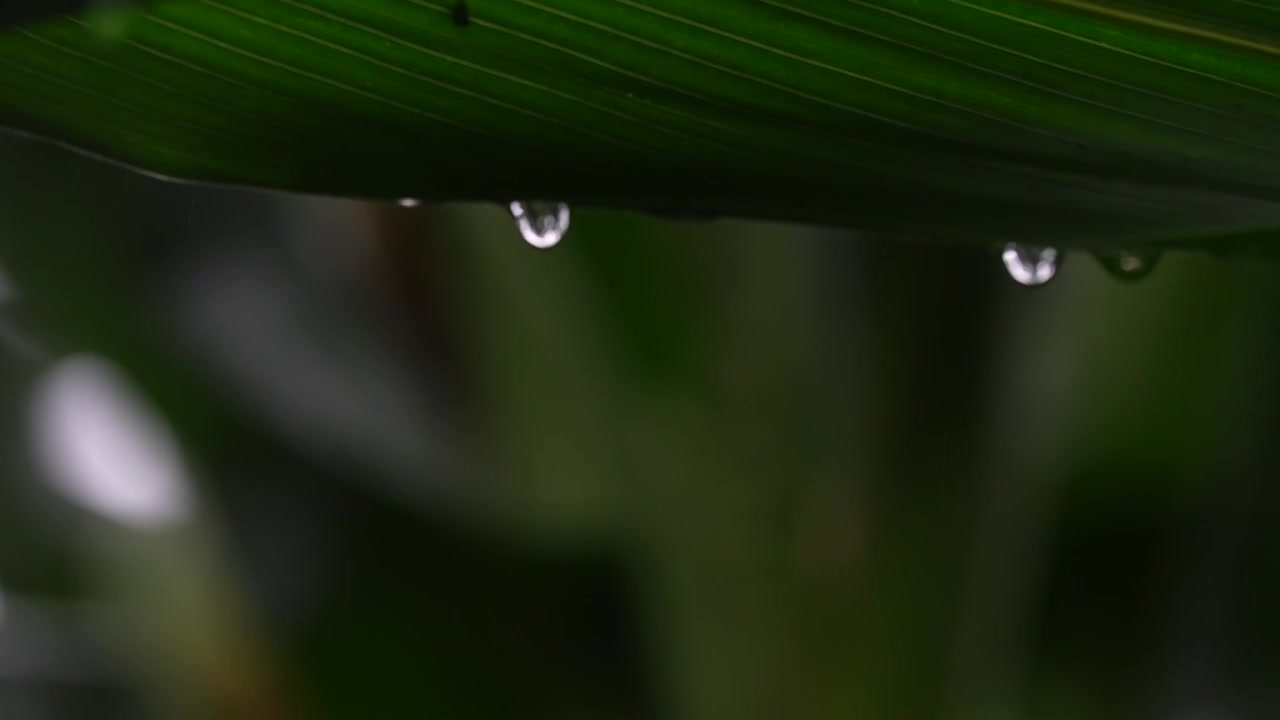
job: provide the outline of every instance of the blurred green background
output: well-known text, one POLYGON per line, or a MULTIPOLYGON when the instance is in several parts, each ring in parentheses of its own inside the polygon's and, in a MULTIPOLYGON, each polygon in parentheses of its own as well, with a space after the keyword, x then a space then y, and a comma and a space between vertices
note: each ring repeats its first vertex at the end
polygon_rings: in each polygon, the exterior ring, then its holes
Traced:
POLYGON ((1280 717, 1280 362, 1280 270, 1264 261, 1172 254, 1143 282, 1120 282, 1085 254, 1072 254, 1050 286, 1029 291, 1009 280, 994 252, 861 237, 843 230, 724 221, 699 222, 580 210, 563 245, 546 253, 525 246, 502 207, 428 205, 417 209, 166 184, 44 144, 4 137, 0 154, 0 718, 664 718, 1223 719, 1280 717))

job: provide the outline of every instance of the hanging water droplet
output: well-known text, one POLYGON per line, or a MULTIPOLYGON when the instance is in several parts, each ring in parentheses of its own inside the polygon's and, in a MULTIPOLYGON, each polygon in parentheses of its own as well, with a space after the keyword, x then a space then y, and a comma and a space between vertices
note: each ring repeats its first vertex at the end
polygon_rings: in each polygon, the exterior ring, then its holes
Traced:
POLYGON ((1017 283, 1031 287, 1044 285, 1055 277, 1060 260, 1060 253, 1056 248, 1025 245, 1017 243, 1008 243, 1002 253, 1002 259, 1009 274, 1017 283))
POLYGON ((1152 272, 1161 257, 1159 251, 1153 250, 1127 250, 1113 253, 1099 253, 1095 255, 1100 264, 1114 276, 1122 280, 1135 281, 1144 278, 1152 272))
POLYGON ((405 208, 416 208, 420 206, 421 202, 419 199, 410 197, 406 197, 396 200, 398 206, 405 208))
POLYGON ((516 220, 517 226, 524 240, 536 248, 545 249, 553 247, 560 242, 570 225, 571 213, 569 205, 562 202, 538 202, 512 201, 509 206, 512 217, 516 220))

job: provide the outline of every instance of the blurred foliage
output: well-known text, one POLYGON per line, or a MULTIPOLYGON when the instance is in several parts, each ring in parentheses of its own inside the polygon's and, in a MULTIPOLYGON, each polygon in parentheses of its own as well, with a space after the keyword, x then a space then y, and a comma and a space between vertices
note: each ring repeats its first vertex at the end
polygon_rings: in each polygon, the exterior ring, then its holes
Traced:
POLYGON ((927 244, 884 244, 814 228, 580 212, 564 245, 546 254, 525 248, 500 208, 437 205, 415 210, 164 184, 36 143, 6 140, 0 186, 0 261, 19 292, 4 317, 45 354, 0 351, 0 585, 9 608, 0 620, 0 717, 26 717, 921 718, 1273 717, 1280 706, 1280 608, 1277 464, 1276 269, 1266 264, 1170 254, 1144 282, 1120 283, 1086 255, 1071 255, 1054 284, 1034 292, 1013 285, 992 255, 927 244), (197 479, 201 512, 183 527, 154 533, 117 525, 58 498, 32 456, 28 409, 32 382, 70 352, 107 357, 133 377, 176 431, 197 479))

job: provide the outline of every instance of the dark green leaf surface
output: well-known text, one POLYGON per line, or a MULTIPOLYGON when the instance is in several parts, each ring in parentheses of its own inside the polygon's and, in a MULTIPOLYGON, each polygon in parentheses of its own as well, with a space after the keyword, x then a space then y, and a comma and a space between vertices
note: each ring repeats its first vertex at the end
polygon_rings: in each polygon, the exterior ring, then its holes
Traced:
POLYGON ((1280 221, 1280 3, 1269 0, 581 0, 471 0, 462 25, 451 0, 170 0, 125 13, 54 17, 0 33, 0 125, 51 138, 158 174, 192 180, 361 197, 496 200, 530 197, 677 214, 752 216, 829 223, 948 239, 1055 241, 1103 247, 1258 234, 1280 221))

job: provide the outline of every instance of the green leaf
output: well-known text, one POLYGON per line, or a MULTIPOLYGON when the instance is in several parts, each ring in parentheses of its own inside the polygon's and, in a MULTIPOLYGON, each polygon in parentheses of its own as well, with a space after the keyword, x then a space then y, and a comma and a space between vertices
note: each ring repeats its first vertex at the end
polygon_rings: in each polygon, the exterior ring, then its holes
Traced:
POLYGON ((1056 242, 1102 249, 1154 244, 1213 246, 1215 236, 1265 237, 1280 218, 1280 1, 1267 0, 472 0, 464 13, 450 0, 167 0, 121 15, 61 16, 0 31, 0 125, 42 136, 160 175, 190 180, 359 197, 502 201, 526 197, 683 215, 736 215, 834 224, 950 240, 1056 242))
POLYGON ((0 9, 0 27, 18 24, 62 13, 81 11, 92 4, 92 0, 8 0, 0 9))

